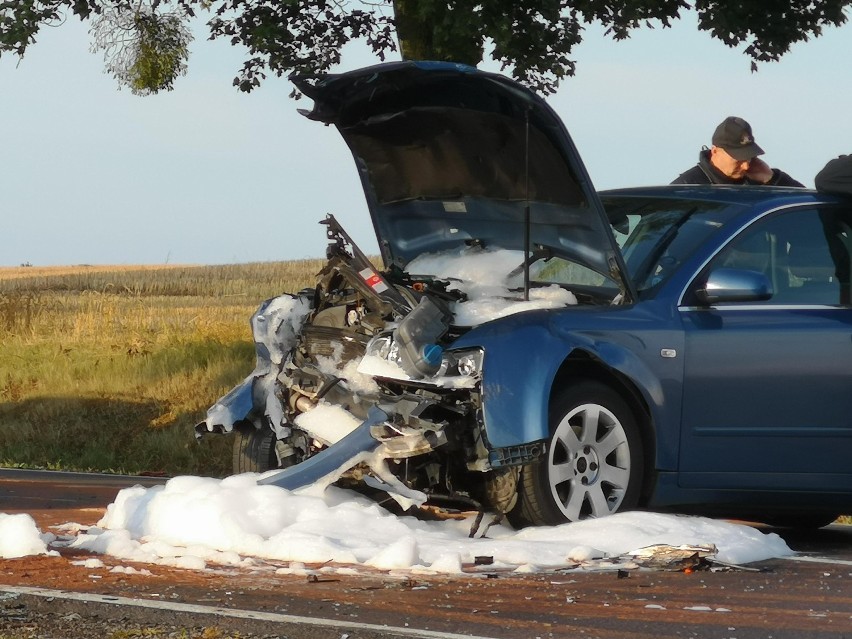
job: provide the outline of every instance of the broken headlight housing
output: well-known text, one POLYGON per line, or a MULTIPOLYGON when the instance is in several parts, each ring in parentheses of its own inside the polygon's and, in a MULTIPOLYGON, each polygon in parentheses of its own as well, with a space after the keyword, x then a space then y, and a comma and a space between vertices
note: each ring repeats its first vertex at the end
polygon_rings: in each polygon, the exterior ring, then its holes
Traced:
MULTIPOLYGON (((464 377, 477 379, 481 374, 484 356, 484 351, 480 347, 455 350, 440 350, 440 363, 435 374, 431 378, 464 377)), ((400 346, 392 333, 384 333, 373 338, 367 346, 366 355, 378 358, 399 369, 400 377, 405 376, 404 365, 400 353, 400 346)))
POLYGON ((443 353, 441 368, 439 374, 443 376, 450 376, 479 377, 482 371, 484 352, 482 348, 472 348, 474 349, 448 350, 443 353))

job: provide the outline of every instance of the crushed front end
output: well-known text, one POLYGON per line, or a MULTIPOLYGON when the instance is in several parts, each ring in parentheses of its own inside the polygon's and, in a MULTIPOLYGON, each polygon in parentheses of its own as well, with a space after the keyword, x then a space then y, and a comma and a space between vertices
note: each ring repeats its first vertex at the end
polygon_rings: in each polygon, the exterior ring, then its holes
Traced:
MULTIPOLYGON (((289 469, 285 474, 270 476, 263 481, 293 488, 309 483, 338 481, 366 485, 389 493, 404 504, 451 500, 477 504, 487 498, 490 475, 489 453, 481 420, 481 373, 484 354, 480 349, 453 350, 452 343, 466 328, 453 326, 450 305, 464 296, 441 279, 413 277, 401 271, 379 272, 332 216, 324 220, 329 240, 327 265, 318 273, 316 288, 266 302, 252 319, 258 354, 258 366, 245 382, 220 400, 196 428, 196 433, 237 431, 238 437, 257 437, 256 430, 264 429, 274 437, 275 457, 266 469, 260 462, 256 470, 289 469), (347 437, 359 428, 369 431, 369 437, 347 437), (301 472, 298 466, 314 458, 309 471, 301 472)), ((488 503, 488 507, 501 509, 501 504, 488 503)))

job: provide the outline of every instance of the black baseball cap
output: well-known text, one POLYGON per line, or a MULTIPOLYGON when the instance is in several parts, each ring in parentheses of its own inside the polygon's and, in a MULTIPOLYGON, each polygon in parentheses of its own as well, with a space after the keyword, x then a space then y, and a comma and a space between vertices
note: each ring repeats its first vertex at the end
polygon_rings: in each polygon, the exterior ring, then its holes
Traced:
POLYGON ((737 160, 746 161, 764 153, 763 149, 755 142, 751 127, 748 122, 739 117, 729 116, 716 129, 712 138, 712 144, 723 149, 737 160))

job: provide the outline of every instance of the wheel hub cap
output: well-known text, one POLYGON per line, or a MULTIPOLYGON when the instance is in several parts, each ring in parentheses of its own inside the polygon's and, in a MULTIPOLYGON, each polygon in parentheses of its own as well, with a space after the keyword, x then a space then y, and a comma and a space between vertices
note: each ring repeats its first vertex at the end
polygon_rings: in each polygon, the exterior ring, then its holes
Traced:
POLYGON ((585 446, 574 454, 574 473, 575 477, 581 484, 586 486, 591 485, 597 482, 599 476, 600 466, 599 459, 596 450, 590 446, 585 446))

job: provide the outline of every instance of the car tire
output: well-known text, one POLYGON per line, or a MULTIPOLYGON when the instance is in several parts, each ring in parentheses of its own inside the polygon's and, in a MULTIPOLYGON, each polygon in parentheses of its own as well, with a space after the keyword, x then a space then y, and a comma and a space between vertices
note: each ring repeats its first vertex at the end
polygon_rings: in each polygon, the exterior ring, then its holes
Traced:
POLYGON ((519 471, 518 467, 496 470, 488 473, 482 487, 482 494, 479 498, 487 508, 503 514, 510 512, 517 505, 517 492, 519 471))
POLYGON ((518 501, 508 518, 515 527, 529 525, 553 525, 603 516, 637 507, 641 492, 644 470, 643 446, 638 422, 627 402, 611 388, 598 382, 580 382, 563 391, 551 404, 550 434, 545 455, 537 461, 522 467, 518 488, 518 501))
POLYGON ((252 424, 245 422, 236 425, 233 432, 235 438, 233 448, 233 473, 238 474, 249 472, 256 472, 261 473, 279 467, 278 459, 275 450, 276 441, 274 432, 269 427, 257 428, 252 424))

